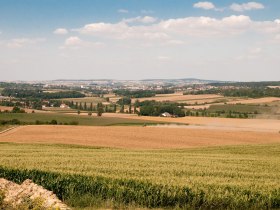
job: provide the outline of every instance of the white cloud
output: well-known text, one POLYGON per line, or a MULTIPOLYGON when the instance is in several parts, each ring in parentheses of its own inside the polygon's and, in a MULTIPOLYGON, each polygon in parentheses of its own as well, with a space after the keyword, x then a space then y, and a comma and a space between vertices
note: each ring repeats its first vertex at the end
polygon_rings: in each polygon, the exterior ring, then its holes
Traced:
POLYGON ((72 36, 68 38, 67 38, 64 43, 64 45, 59 48, 62 49, 68 49, 66 48, 74 49, 78 49, 88 47, 100 47, 104 46, 104 43, 100 42, 91 42, 85 41, 76 36, 72 36))
POLYGON ((25 46, 28 46, 37 44, 41 42, 44 42, 45 40, 45 38, 32 38, 34 39, 26 38, 15 38, 17 39, 13 39, 6 42, 8 43, 6 44, 8 48, 21 48, 25 46))
POLYGON ((233 3, 230 7, 230 9, 234 11, 239 12, 254 10, 264 9, 265 8, 263 4, 255 2, 250 2, 241 4, 233 3))
POLYGON ((214 4, 211 2, 206 1, 204 2, 199 2, 194 4, 193 6, 194 8, 198 8, 208 10, 215 9, 216 8, 214 4))
POLYGON ((128 27, 126 23, 122 22, 116 23, 117 24, 110 23, 106 23, 101 22, 97 23, 93 23, 85 25, 83 28, 75 30, 82 34, 95 35, 97 36, 100 35, 107 37, 113 37, 117 38, 120 34, 122 34, 128 30, 128 27))
POLYGON ((252 21, 251 20, 249 16, 239 15, 240 16, 231 15, 233 16, 226 17, 222 19, 222 22, 226 25, 224 26, 236 27, 234 26, 240 27, 244 27, 245 25, 245 27, 249 26, 252 21))
POLYGON ((197 39, 203 37, 207 38, 212 37, 218 38, 223 37, 235 36, 247 33, 269 34, 274 36, 280 32, 280 28, 277 20, 273 21, 253 21, 249 16, 241 15, 233 15, 219 19, 207 17, 189 17, 163 20, 150 24, 146 24, 147 20, 142 22, 140 18, 126 19, 116 23, 105 23, 103 22, 88 24, 81 28, 75 30, 84 35, 91 35, 103 39, 123 40, 127 39, 137 41, 142 40, 147 42, 149 40, 156 43, 160 42, 166 44, 182 44, 188 42, 188 37, 193 37, 197 39), (137 24, 130 24, 133 23, 137 22, 137 24))
POLYGON ((157 18, 149 16, 145 16, 143 17, 139 16, 137 17, 126 19, 124 19, 123 22, 128 23, 141 23, 146 24, 153 23, 157 21, 157 18))
POLYGON ((278 24, 280 24, 280 19, 276 19, 274 22, 278 24))
POLYGON ((218 19, 207 17, 190 17, 179 19, 171 19, 164 21, 160 22, 160 27, 167 31, 168 31, 182 35, 195 36, 199 37, 212 36, 226 36, 239 34, 244 32, 250 28, 251 21, 250 17, 246 16, 230 16, 222 19, 218 19))
POLYGON ((64 28, 58 28, 52 32, 55 34, 60 35, 64 35, 68 34, 68 30, 64 28))
POLYGON ((82 41, 79 37, 75 36, 72 36, 68 38, 65 40, 65 46, 77 46, 81 44, 82 42, 82 41))
POLYGON ((124 14, 129 13, 129 11, 125 9, 120 9, 119 8, 118 13, 123 13, 124 14))

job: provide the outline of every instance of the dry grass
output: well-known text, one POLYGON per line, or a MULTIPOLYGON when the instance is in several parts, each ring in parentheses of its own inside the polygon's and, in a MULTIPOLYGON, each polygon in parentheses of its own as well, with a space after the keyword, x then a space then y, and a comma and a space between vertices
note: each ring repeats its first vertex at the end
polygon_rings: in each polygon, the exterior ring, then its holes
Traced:
POLYGON ((234 145, 261 144, 276 143, 280 143, 280 134, 271 132, 236 131, 207 129, 199 129, 183 127, 132 127, 128 126, 124 127, 98 127, 76 126, 45 126, 28 126, 20 127, 1 135, 0 142, 7 142, 30 143, 48 143, 71 144, 108 147, 140 149, 153 149, 176 148, 187 148, 211 146, 234 145))

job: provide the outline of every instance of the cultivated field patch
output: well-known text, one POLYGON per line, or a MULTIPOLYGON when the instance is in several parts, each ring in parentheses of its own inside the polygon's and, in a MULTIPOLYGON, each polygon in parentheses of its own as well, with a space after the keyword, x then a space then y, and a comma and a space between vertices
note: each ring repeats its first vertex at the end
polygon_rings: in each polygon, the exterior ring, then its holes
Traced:
POLYGON ((133 119, 152 120, 150 121, 160 120, 161 122, 172 123, 184 123, 204 129, 204 128, 224 130, 255 131, 259 131, 274 132, 278 133, 280 129, 280 120, 270 119, 240 119, 209 117, 191 117, 171 118, 157 117, 145 116, 141 116, 125 114, 111 113, 105 113, 103 117, 115 117, 133 119))
POLYGON ((205 209, 277 209, 280 205, 279 198, 280 156, 279 158, 280 144, 205 148, 177 150, 135 150, 98 148, 68 145, 14 144, 2 143, 0 149, 0 175, 10 180, 20 182, 28 178, 48 189, 53 191, 69 205, 79 207, 94 205, 96 201, 103 201, 100 205, 109 208, 106 204, 111 202, 115 208, 123 208, 131 204, 135 207, 148 207, 153 208, 162 207, 192 209, 198 208, 205 209))
POLYGON ((139 149, 152 149, 175 148, 187 148, 212 146, 233 145, 259 144, 276 143, 280 143, 280 133, 265 132, 241 131, 231 130, 198 129, 193 127, 189 128, 186 126, 157 126, 145 127, 125 126, 103 127, 77 126, 59 126, 43 125, 41 126, 23 126, 1 135, 1 142, 35 143, 48 143, 71 144, 108 147, 139 149))
POLYGON ((201 101, 199 102, 203 102, 203 98, 205 100, 214 99, 223 98, 223 96, 214 94, 197 95, 193 95, 173 94, 166 94, 164 95, 158 95, 154 97, 140 98, 136 99, 132 99, 133 104, 136 100, 142 101, 149 100, 149 101, 153 100, 162 102, 165 101, 171 101, 173 102, 180 101, 199 100, 201 101))

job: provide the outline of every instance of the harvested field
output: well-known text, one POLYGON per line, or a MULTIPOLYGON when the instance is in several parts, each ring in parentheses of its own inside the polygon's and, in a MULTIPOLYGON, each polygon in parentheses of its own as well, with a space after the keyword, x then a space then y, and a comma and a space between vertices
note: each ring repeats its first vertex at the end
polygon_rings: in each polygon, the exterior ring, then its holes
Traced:
POLYGON ((280 134, 270 132, 256 132, 234 131, 203 129, 204 130, 185 127, 131 127, 97 127, 75 126, 23 126, 3 134, 0 137, 1 142, 34 143, 46 143, 69 144, 122 148, 141 149, 186 148, 213 146, 230 145, 262 144, 275 143, 280 143, 280 134))
POLYGON ((0 110, 3 111, 10 111, 14 108, 12 107, 4 106, 0 106, 0 110))
POLYGON ((132 99, 132 103, 133 103, 137 100, 141 101, 150 100, 150 101, 153 100, 162 102, 163 101, 174 101, 172 102, 181 101, 199 100, 201 101, 199 102, 203 102, 203 99, 216 99, 223 98, 223 96, 214 94, 196 95, 187 95, 179 94, 166 94, 162 95, 158 95, 154 97, 140 98, 136 99, 132 99))
POLYGON ((222 118, 200 117, 193 117, 171 118, 157 117, 143 116, 139 116, 131 114, 105 113, 103 117, 114 117, 134 119, 140 119, 145 120, 158 121, 172 123, 183 123, 191 125, 198 127, 209 129, 232 130, 256 131, 277 132, 277 134, 280 130, 280 120, 270 119, 244 119, 222 118))

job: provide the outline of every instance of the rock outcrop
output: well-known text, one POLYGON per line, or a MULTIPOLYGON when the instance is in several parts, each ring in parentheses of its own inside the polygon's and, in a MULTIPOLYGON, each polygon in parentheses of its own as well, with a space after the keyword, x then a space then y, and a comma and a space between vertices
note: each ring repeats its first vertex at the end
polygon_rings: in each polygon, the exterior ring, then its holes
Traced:
POLYGON ((28 179, 24 181, 21 185, 19 185, 13 182, 0 178, 0 191, 2 191, 5 193, 5 197, 4 201, 11 204, 15 207, 21 204, 24 200, 29 199, 32 201, 40 199, 42 202, 42 206, 48 209, 54 209, 69 210, 70 208, 66 206, 63 202, 59 200, 55 194, 51 191, 49 191, 38 185, 34 183, 30 180, 28 179))

